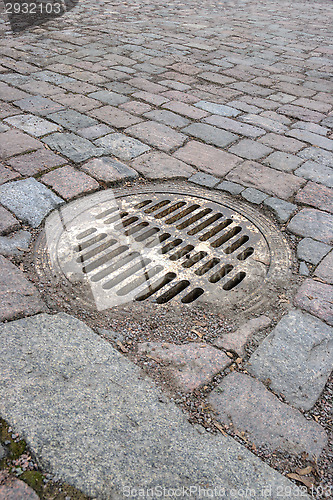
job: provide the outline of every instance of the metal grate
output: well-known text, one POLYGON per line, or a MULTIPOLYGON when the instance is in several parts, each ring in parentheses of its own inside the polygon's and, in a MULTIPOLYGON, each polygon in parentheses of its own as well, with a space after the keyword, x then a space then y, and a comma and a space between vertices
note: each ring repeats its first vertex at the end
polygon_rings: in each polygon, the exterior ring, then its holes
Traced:
POLYGON ((263 283, 269 274, 271 263, 271 250, 264 234, 252 220, 240 211, 213 199, 186 192, 159 191, 137 192, 115 196, 111 190, 105 192, 98 202, 98 193, 92 196, 83 210, 82 200, 73 204, 73 215, 68 218, 70 203, 66 208, 65 217, 61 217, 61 229, 59 220, 53 215, 46 225, 46 231, 51 268, 56 269, 72 283, 84 283, 89 284, 98 309, 103 309, 131 301, 153 301, 157 304, 164 304, 174 300, 183 304, 190 304, 197 301, 216 302, 220 304, 236 303, 242 295, 249 295, 263 283))

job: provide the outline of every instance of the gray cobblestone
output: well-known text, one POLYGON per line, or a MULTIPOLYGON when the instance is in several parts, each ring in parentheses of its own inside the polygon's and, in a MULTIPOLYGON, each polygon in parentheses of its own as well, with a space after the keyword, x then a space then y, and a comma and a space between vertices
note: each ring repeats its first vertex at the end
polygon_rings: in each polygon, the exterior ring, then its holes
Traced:
POLYGON ((317 241, 307 237, 301 240, 298 245, 297 250, 297 257, 300 259, 315 265, 317 265, 327 253, 331 250, 331 246, 327 244, 317 241))
POLYGON ((297 210, 297 206, 293 204, 277 198, 271 197, 264 200, 264 205, 271 209, 277 218, 279 222, 285 223, 297 210))

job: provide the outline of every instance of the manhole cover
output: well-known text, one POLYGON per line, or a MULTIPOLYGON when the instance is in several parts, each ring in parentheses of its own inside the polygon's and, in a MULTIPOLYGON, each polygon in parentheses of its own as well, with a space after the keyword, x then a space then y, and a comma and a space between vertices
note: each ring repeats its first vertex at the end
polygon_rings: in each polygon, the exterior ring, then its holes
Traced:
POLYGON ((184 304, 209 303, 226 310, 231 306, 243 309, 251 308, 272 297, 278 288, 288 283, 290 268, 290 252, 283 236, 267 218, 222 194, 190 187, 161 184, 131 189, 112 189, 94 194, 66 205, 50 215, 46 221, 45 228, 37 243, 37 270, 52 276, 76 293, 77 299, 94 304, 99 311, 130 302, 152 301, 157 304, 175 302, 184 304))

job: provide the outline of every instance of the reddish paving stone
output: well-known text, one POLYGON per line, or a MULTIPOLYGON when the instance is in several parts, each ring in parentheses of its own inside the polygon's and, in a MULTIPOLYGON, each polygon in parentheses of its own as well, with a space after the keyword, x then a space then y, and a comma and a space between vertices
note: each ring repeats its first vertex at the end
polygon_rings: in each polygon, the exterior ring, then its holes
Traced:
POLYGON ((19 154, 45 147, 40 141, 39 141, 22 132, 13 129, 6 132, 0 134, 0 158, 7 158, 16 154, 19 154))
POLYGON ((19 178, 20 176, 17 172, 13 172, 13 171, 2 164, 0 162, 0 184, 2 184, 8 181, 10 181, 19 178))
POLYGON ((286 200, 292 196, 304 185, 304 181, 293 175, 275 170, 269 167, 264 166, 258 163, 249 161, 245 161, 244 163, 238 166, 227 175, 227 180, 229 180, 246 186, 253 187, 264 192, 286 200))
POLYGON ((100 187, 97 181, 84 173, 77 170, 70 166, 64 166, 50 172, 43 176, 41 179, 44 183, 51 187, 64 199, 69 200, 76 197, 76 196, 94 191, 100 187))
POLYGON ((197 141, 190 141, 183 147, 177 150, 173 155, 173 156, 206 172, 222 177, 226 174, 242 161, 241 158, 210 145, 205 144, 197 141))
POLYGON ((315 276, 319 277, 320 278, 327 283, 332 284, 333 284, 333 251, 331 251, 323 260, 316 269, 315 272, 315 276))
POLYGON ((0 471, 0 497, 4 500, 38 500, 39 498, 32 488, 22 481, 13 476, 9 476, 5 471, 0 471))
POLYGON ((195 169, 185 163, 162 152, 153 151, 144 154, 132 162, 133 168, 148 178, 153 179, 182 178, 187 178, 195 173, 195 169))
POLYGON ((288 230, 299 236, 308 237, 325 243, 332 244, 333 242, 333 223, 332 216, 328 213, 313 209, 304 208, 297 214, 291 220, 287 227, 288 230))
POLYGON ((137 77, 136 77, 127 81, 128 84, 147 92, 155 94, 155 93, 159 93, 168 90, 167 87, 157 84, 143 78, 137 77))
POLYGON ((300 287, 294 299, 295 305, 307 311, 313 315, 326 322, 330 325, 333 325, 333 304, 332 300, 333 294, 333 286, 317 281, 308 278, 300 287))
POLYGON ((7 162, 10 166, 21 174, 25 176, 32 176, 39 173, 44 172, 53 168, 57 166, 61 166, 67 164, 67 160, 56 154, 47 149, 40 149, 36 151, 31 153, 29 153, 11 158, 7 162))
POLYGON ((195 120, 199 120, 209 115, 209 113, 200 109, 195 108, 195 107, 185 103, 177 101, 171 101, 163 105, 163 108, 165 108, 169 110, 195 120))
POLYGON ((89 115, 102 121, 116 128, 125 128, 138 123, 143 120, 130 114, 125 111, 121 110, 116 107, 110 106, 103 106, 103 107, 90 111, 89 115))
POLYGON ((317 208, 321 210, 326 211, 333 213, 333 190, 323 185, 312 182, 308 182, 302 190, 298 192, 294 200, 299 203, 303 203, 317 208))
POLYGON ((297 410, 280 401, 275 395, 268 391, 261 382, 245 374, 235 372, 226 376, 209 396, 208 400, 213 409, 217 414, 217 420, 226 425, 232 424, 234 430, 245 433, 246 438, 257 446, 266 446, 272 451, 278 450, 300 456, 305 451, 312 459, 319 457, 327 442, 327 436, 325 430, 318 423, 307 419, 297 410))
POLYGON ((261 128, 250 125, 222 116, 217 115, 213 115, 204 119, 203 122, 207 123, 232 132, 241 135, 249 137, 254 138, 260 137, 267 132, 261 128))
POLYGON ((116 159, 109 157, 103 157, 99 158, 95 158, 89 161, 81 167, 81 169, 96 179, 104 182, 109 183, 115 182, 123 180, 132 179, 138 176, 137 172, 133 169, 129 167, 125 164, 116 159))
POLYGON ((163 124, 157 123, 153 121, 147 121, 130 127, 125 130, 126 133, 141 140, 146 143, 152 146, 167 152, 178 147, 182 146, 187 138, 184 134, 182 134, 163 124))
POLYGON ((0 82, 0 99, 4 101, 8 101, 9 102, 25 98, 30 96, 27 93, 10 86, 3 82, 0 82))
POLYGON ((263 329, 268 327, 271 323, 271 319, 263 315, 256 318, 250 320, 239 328, 234 332, 226 334, 221 337, 217 338, 214 342, 214 346, 228 350, 234 351, 240 356, 245 356, 245 346, 247 343, 255 333, 263 329))
POLYGON ((1 119, 5 118, 9 116, 14 116, 12 115, 18 114, 18 112, 17 108, 16 108, 10 104, 2 102, 0 102, 0 117, 1 119))
POLYGON ((4 207, 0 206, 0 235, 4 235, 19 228, 20 224, 18 220, 7 210, 4 207))
POLYGON ((83 95, 75 94, 61 94, 53 97, 52 96, 53 100, 80 112, 84 113, 85 112, 101 106, 101 102, 92 98, 83 95))
POLYGON ((331 151, 333 151, 333 140, 330 139, 322 135, 305 130, 302 130, 295 128, 286 133, 288 136, 296 138, 309 143, 315 146, 331 151))
POLYGON ((188 392, 192 391, 205 384, 210 382, 215 375, 231 364, 231 360, 223 353, 215 348, 203 343, 195 343, 179 345, 168 343, 160 343, 149 342, 140 344, 138 350, 139 354, 147 354, 158 363, 168 363, 161 369, 169 379, 173 383, 183 391, 188 392))
POLYGON ((260 142, 266 145, 275 149, 289 153, 293 153, 297 152, 301 149, 306 146, 306 144, 298 140, 285 137, 285 136, 272 133, 268 133, 263 137, 259 139, 259 143, 260 142))
POLYGON ((296 106, 293 104, 288 104, 277 108, 277 112, 300 120, 305 121, 317 123, 325 118, 325 114, 320 113, 300 106, 296 106))
POLYGON ((193 95, 187 93, 174 90, 169 90, 165 92, 164 91, 162 95, 172 101, 179 101, 190 104, 199 101, 199 98, 198 98, 193 95))
POLYGON ((39 296, 38 292, 34 285, 26 279, 22 271, 20 270, 4 257, 0 255, 0 321, 11 320, 23 317, 29 315, 33 315, 45 310, 45 307, 39 296))
POLYGON ((152 109, 150 105, 143 103, 139 101, 131 101, 120 105, 119 107, 128 112, 131 113, 140 115, 144 113, 148 112, 152 109))
POLYGON ((132 97, 137 99, 141 99, 153 105, 158 106, 159 106, 167 102, 168 102, 169 99, 153 93, 144 91, 140 91, 133 94, 132 97))

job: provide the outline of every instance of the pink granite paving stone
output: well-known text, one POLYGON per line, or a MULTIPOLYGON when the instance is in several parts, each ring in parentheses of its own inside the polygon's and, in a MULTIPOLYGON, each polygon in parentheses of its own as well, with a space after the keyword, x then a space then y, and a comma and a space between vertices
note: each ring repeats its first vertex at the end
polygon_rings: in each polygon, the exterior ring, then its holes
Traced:
POLYGON ((152 179, 177 178, 187 178, 194 174, 196 170, 182 161, 179 160, 162 152, 152 151, 154 152, 147 152, 140 156, 132 162, 132 167, 147 178, 152 179))
POLYGON ((313 315, 328 323, 329 325, 333 325, 333 303, 332 299, 333 295, 333 286, 317 281, 311 279, 307 279, 298 290, 294 300, 295 305, 307 311, 313 315))
POLYGON ((89 193, 98 189, 99 185, 97 181, 86 174, 75 169, 69 166, 63 166, 44 175, 41 180, 57 192, 63 199, 69 200, 83 194, 89 193))
POLYGON ((166 363, 160 368, 171 380, 177 386, 182 390, 186 392, 192 391, 209 382, 218 373, 226 368, 232 361, 222 352, 207 344, 194 342, 190 344, 179 345, 168 343, 159 343, 149 342, 140 344, 137 351, 142 355, 147 354, 158 363, 166 363))

